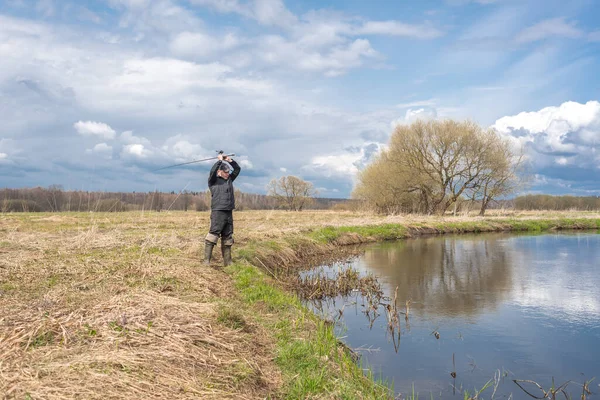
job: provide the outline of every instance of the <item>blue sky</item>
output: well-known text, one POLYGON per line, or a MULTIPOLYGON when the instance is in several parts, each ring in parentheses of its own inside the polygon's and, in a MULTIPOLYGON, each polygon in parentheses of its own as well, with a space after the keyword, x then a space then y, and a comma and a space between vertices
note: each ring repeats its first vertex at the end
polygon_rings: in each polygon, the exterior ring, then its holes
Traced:
POLYGON ((264 193, 266 184, 275 177, 293 174, 313 182, 323 197, 348 197, 357 174, 387 142, 396 124, 409 123, 417 118, 469 118, 497 130, 526 151, 533 175, 529 192, 600 195, 600 9, 598 0, 555 1, 471 0, 422 1, 160 0, 0 0, 0 187, 63 185, 66 189, 139 191, 204 190, 208 164, 151 173, 154 168, 214 155, 216 149, 239 153, 244 172, 236 184, 246 192, 264 193))

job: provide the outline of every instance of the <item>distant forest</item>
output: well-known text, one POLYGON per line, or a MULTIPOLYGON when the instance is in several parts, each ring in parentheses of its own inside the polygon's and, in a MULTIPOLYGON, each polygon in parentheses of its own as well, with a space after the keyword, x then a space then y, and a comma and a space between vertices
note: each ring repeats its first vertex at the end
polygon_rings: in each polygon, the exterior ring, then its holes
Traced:
MULTIPOLYGON (((43 212, 82 211, 115 212, 138 210, 149 210, 162 211, 166 210, 205 211, 210 207, 210 192, 195 192, 191 191, 175 192, 109 192, 69 191, 56 184, 45 188, 0 189, 0 212, 43 212)), ((587 211, 600 210, 600 197, 596 196, 579 197, 575 196, 525 195, 509 200, 500 200, 492 204, 490 208, 504 208, 520 210, 578 210, 587 211)), ((260 210, 280 208, 280 204, 276 198, 267 195, 246 193, 236 190, 236 210, 260 210)), ((347 199, 315 198, 305 209, 327 209, 350 210, 364 209, 365 205, 361 201, 347 199)))
MULTIPOLYGON (((210 193, 188 191, 178 192, 113 192, 67 191, 58 185, 52 185, 47 188, 38 187, 34 188, 10 189, 0 189, 0 212, 43 212, 82 211, 115 212, 138 210, 154 210, 158 211, 171 210, 187 210, 204 211, 210 208, 210 193)), ((274 197, 260 194, 244 193, 236 189, 236 210, 253 210, 276 209, 281 205, 274 197)), ((343 199, 315 198, 304 208, 309 209, 330 209, 339 205, 352 203, 354 201, 343 199)))
POLYGON ((575 196, 563 196, 541 195, 527 195, 518 197, 514 201, 514 205, 515 209, 522 210, 574 210, 591 211, 600 210, 600 196, 587 196, 583 197, 575 196))

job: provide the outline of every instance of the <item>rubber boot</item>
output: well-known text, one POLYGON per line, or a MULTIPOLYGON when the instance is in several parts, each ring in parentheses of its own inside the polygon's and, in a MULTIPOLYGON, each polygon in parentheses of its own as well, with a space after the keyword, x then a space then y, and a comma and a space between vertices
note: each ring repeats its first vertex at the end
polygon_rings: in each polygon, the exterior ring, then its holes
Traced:
POLYGON ((210 263, 212 256, 213 249, 215 245, 215 244, 208 241, 205 241, 205 252, 204 263, 208 265, 210 263))
POLYGON ((232 262, 231 251, 231 247, 233 246, 223 245, 222 243, 221 247, 223 259, 223 262, 224 266, 227 266, 231 264, 232 262))

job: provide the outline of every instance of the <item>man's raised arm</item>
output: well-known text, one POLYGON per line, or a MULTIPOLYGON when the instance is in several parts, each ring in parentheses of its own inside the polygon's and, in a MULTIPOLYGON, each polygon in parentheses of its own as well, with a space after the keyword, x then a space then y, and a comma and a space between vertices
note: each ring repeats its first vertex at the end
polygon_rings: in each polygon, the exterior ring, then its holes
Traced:
POLYGON ((209 187, 215 184, 217 179, 217 172, 222 162, 223 161, 219 160, 213 165, 209 174, 208 183, 209 187))
POLYGON ((236 179, 239 174, 241 170, 241 168, 238 163, 230 158, 226 161, 233 167, 233 172, 230 174, 230 178, 232 182, 236 179))

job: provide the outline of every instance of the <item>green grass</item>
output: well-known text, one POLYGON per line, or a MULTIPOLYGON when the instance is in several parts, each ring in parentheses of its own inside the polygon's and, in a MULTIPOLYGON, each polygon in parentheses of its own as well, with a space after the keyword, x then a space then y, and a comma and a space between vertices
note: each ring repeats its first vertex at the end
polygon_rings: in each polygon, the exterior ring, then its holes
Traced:
POLYGON ((319 243, 330 243, 335 241, 345 234, 356 234, 367 241, 397 240, 420 234, 420 230, 426 233, 473 233, 503 231, 511 231, 542 232, 552 230, 560 230, 577 229, 596 230, 600 229, 600 219, 576 218, 561 218, 557 219, 509 219, 462 221, 433 221, 429 224, 421 223, 412 223, 407 225, 399 224, 389 224, 362 226, 327 227, 314 230, 307 236, 319 243))
POLYGON ((275 287, 259 269, 245 262, 235 263, 225 270, 233 277, 236 286, 242 295, 242 301, 261 310, 265 308, 271 313, 276 313, 275 318, 262 317, 259 312, 253 317, 274 333, 277 340, 276 347, 276 363, 281 369, 284 381, 283 397, 287 399, 301 399, 322 396, 329 398, 351 399, 362 398, 384 399, 391 396, 387 386, 373 379, 372 374, 364 375, 361 366, 354 363, 349 354, 342 350, 332 327, 316 317, 311 311, 304 307, 298 297, 275 287))
POLYGON ((392 240, 406 238, 408 233, 408 230, 406 226, 398 224, 381 224, 383 225, 335 227, 327 227, 315 230, 309 234, 309 237, 320 243, 328 243, 340 238, 343 234, 352 233, 357 234, 365 238, 371 238, 374 240, 392 240))

